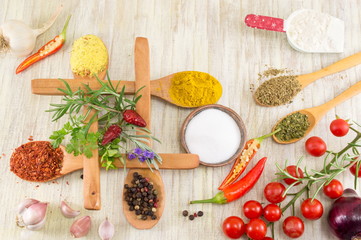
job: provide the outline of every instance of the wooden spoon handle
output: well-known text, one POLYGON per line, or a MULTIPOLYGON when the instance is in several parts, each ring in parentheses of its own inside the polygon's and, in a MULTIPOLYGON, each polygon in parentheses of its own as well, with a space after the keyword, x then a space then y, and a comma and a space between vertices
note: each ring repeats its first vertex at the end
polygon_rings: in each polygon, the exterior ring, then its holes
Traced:
POLYGON ((329 75, 335 74, 336 73, 350 68, 355 66, 359 64, 361 64, 361 52, 355 54, 345 58, 337 62, 318 71, 308 74, 306 74, 298 76, 298 79, 302 86, 303 89, 305 87, 314 81, 329 75))
MULTIPOLYGON (((57 89, 65 89, 66 87, 64 83, 59 79, 33 79, 31 82, 32 93, 40 95, 64 95, 64 92, 57 89)), ((88 85, 91 88, 95 90, 100 89, 101 85, 96 79, 64 79, 69 85, 72 91, 76 91, 80 88, 81 89, 86 90, 84 85, 88 85)), ((118 89, 119 93, 125 85, 125 94, 133 94, 135 91, 135 85, 134 81, 125 81, 111 80, 111 82, 115 88, 119 83, 118 89)))
MULTIPOLYGON (((84 204, 84 208, 91 210, 98 210, 101 208, 100 189, 100 167, 98 157, 98 150, 97 148, 91 151, 93 155, 91 158, 87 158, 84 154, 83 159, 83 186, 84 204)), ((89 132, 98 132, 98 122, 94 121, 90 127, 89 132)), ((85 121, 89 122, 97 112, 95 110, 91 110, 87 117, 85 121)), ((84 114, 87 114, 88 108, 84 107, 84 114)))
POLYGON ((339 104, 360 93, 361 93, 361 81, 358 82, 337 96, 333 99, 327 102, 326 103, 314 108, 311 109, 314 111, 312 111, 315 116, 319 116, 321 117, 325 114, 331 109, 338 105, 339 104))

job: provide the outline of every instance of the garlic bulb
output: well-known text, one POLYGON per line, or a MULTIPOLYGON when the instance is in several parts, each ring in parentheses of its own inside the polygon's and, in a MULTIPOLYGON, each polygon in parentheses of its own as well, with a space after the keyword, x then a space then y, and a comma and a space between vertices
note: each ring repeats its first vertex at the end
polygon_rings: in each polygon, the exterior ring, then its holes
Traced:
POLYGON ((37 230, 41 229, 44 225, 46 220, 46 215, 47 207, 48 203, 41 202, 37 200, 33 199, 26 199, 18 205, 18 213, 16 219, 17 225, 20 227, 25 227, 30 230, 37 230))
POLYGON ((98 231, 99 235, 102 240, 110 240, 113 236, 115 232, 114 225, 106 218, 100 225, 98 231))
POLYGON ((70 230, 71 235, 75 238, 79 238, 87 235, 91 227, 91 220, 90 216, 85 216, 78 219, 71 225, 70 230))
POLYGON ((32 52, 35 46, 36 39, 39 35, 43 33, 51 27, 62 10, 63 6, 60 6, 53 15, 44 25, 44 26, 38 29, 34 29, 30 28, 27 24, 22 21, 18 20, 9 20, 4 23, 0 26, 0 52, 9 51, 9 50, 15 55, 21 57, 28 55, 32 52))
POLYGON ((61 204, 60 209, 62 214, 67 218, 73 218, 79 215, 80 213, 80 211, 73 210, 65 201, 62 201, 61 204))

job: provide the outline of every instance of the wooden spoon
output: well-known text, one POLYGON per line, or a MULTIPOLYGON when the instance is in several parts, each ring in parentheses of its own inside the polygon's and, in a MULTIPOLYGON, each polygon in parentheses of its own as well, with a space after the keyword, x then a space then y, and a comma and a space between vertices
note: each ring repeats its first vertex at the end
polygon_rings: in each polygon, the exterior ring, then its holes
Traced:
MULTIPOLYGON (((338 72, 343 71, 350 68, 355 66, 361 63, 361 52, 355 54, 345 58, 337 62, 318 71, 312 73, 300 75, 296 78, 299 82, 301 86, 301 90, 303 89, 310 84, 315 81, 326 76, 334 74, 338 72)), ((271 107, 273 107, 273 105, 269 105, 259 102, 259 101, 255 96, 254 100, 255 98, 256 103, 262 106, 271 107)), ((294 97, 297 95, 293 96, 294 97)))
MULTIPOLYGON (((136 104, 137 112, 143 117, 147 124, 147 128, 150 129, 151 111, 150 84, 150 74, 149 51, 149 47, 147 39, 138 37, 135 43, 135 79, 136 77, 135 86, 137 90, 144 87, 141 91, 142 96, 136 104)), ((134 227, 138 229, 149 229, 155 226, 161 218, 164 209, 165 201, 165 197, 164 184, 160 175, 159 171, 146 169, 138 170, 140 169, 133 169, 129 171, 124 184, 132 185, 131 182, 134 172, 140 173, 143 177, 147 177, 153 184, 158 193, 157 197, 158 199, 158 207, 156 213, 157 219, 153 220, 149 219, 145 220, 138 219, 134 211, 129 211, 129 207, 127 203, 123 198, 123 211, 128 222, 134 227)), ((151 147, 151 142, 146 142, 147 145, 151 147)), ((124 197, 125 189, 123 189, 123 195, 124 197)), ((136 133, 141 135, 144 133, 136 133)))
POLYGON ((278 143, 283 144, 288 144, 293 143, 298 141, 308 134, 329 110, 333 108, 339 104, 356 95, 360 93, 361 93, 361 81, 349 88, 345 91, 328 102, 323 104, 316 107, 301 110, 293 112, 289 114, 283 118, 279 120, 273 128, 273 131, 276 130, 277 125, 285 118, 290 115, 299 112, 308 116, 308 120, 310 124, 309 128, 308 128, 303 137, 297 139, 293 139, 289 141, 282 141, 276 138, 276 135, 273 135, 273 139, 278 143))
MULTIPOLYGON (((162 164, 158 166, 161 169, 169 169, 180 170, 193 169, 199 166, 200 161, 199 160, 199 156, 195 154, 185 154, 187 153, 179 154, 169 154, 161 153, 159 154, 162 159, 162 164)), ((59 175, 46 181, 46 182, 54 180, 64 176, 65 175, 78 170, 83 169, 84 164, 82 155, 75 156, 66 152, 65 147, 61 145, 60 148, 62 149, 64 156, 62 164, 62 168, 59 175)), ((139 169, 148 169, 147 164, 141 162, 136 160, 128 160, 127 158, 126 163, 126 167, 130 169, 136 168, 139 172, 139 169)), ((123 168, 124 166, 119 159, 114 162, 114 165, 118 168, 123 168)), ((124 155, 123 156, 126 160, 126 156, 124 155)))
MULTIPOLYGON (((198 107, 200 106, 192 106, 182 105, 176 102, 170 97, 169 90, 172 83, 172 79, 176 73, 154 80, 150 81, 150 89, 151 95, 155 96, 175 105, 189 108, 198 107)), ((42 95, 63 95, 65 94, 57 89, 59 88, 65 88, 64 84, 58 79, 33 79, 31 84, 32 86, 32 93, 42 95)), ((88 79, 81 78, 83 79, 63 79, 68 82, 74 92, 80 88, 85 90, 84 85, 88 85, 95 90, 100 88, 101 86, 98 81, 95 81, 88 79)), ((118 89, 119 93, 124 85, 125 87, 125 94, 134 94, 135 90, 135 81, 128 81, 110 80, 115 87, 120 82, 118 89)))

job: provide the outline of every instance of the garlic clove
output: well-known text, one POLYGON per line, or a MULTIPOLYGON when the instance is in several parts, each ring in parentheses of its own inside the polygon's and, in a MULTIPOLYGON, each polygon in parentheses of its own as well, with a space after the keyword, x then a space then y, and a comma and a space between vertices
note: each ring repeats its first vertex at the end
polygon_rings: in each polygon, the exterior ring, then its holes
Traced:
POLYGON ((60 209, 62 214, 67 218, 73 218, 79 215, 80 213, 80 211, 73 210, 65 201, 62 201, 61 204, 60 209))
POLYGON ((26 227, 28 230, 35 231, 40 229, 44 226, 46 221, 46 217, 43 217, 45 218, 38 223, 33 225, 27 225, 26 227))
POLYGON ((28 198, 28 199, 23 200, 18 206, 17 208, 17 212, 18 214, 22 214, 23 211, 27 208, 33 204, 38 203, 39 201, 35 199, 28 198))
POLYGON ((31 225, 35 225, 39 223, 45 218, 46 214, 47 207, 48 203, 40 202, 36 203, 31 205, 23 211, 22 218, 23 222, 25 225, 26 226, 31 225))
POLYGON ((71 225, 70 230, 71 235, 75 238, 79 238, 87 235, 91 227, 91 220, 90 216, 85 216, 73 221, 75 222, 71 225))
POLYGON ((106 218, 100 225, 98 231, 99 235, 102 240, 110 240, 113 236, 115 232, 114 225, 106 218))

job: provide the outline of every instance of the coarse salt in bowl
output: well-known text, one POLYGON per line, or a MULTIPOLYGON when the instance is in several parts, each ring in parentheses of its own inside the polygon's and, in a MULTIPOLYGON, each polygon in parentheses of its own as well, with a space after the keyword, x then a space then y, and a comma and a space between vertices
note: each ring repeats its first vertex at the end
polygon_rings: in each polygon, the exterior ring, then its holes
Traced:
POLYGON ((222 166, 232 162, 240 155, 246 138, 246 130, 243 122, 239 115, 230 108, 217 104, 213 104, 198 108, 189 114, 182 127, 181 134, 181 143, 186 152, 199 155, 201 164, 208 166, 222 166))

